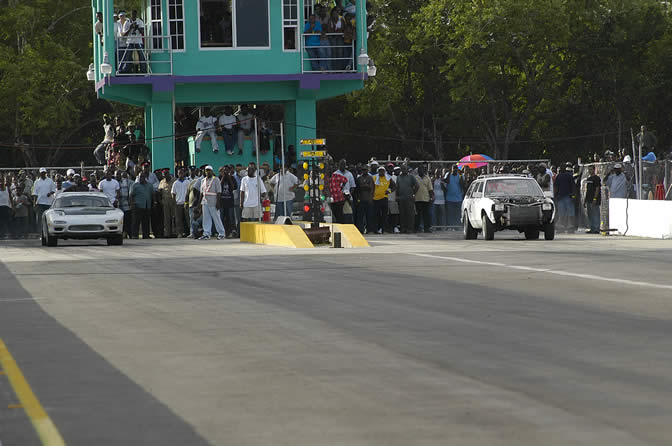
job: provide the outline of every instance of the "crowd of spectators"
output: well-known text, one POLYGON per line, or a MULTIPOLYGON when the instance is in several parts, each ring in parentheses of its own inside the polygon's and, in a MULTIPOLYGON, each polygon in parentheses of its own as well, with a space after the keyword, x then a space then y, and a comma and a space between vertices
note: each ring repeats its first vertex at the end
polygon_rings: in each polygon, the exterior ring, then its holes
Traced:
MULTIPOLYGON (((265 199, 271 204, 271 219, 286 215, 299 219, 310 219, 303 207, 305 186, 312 186, 315 180, 323 185, 325 211, 321 218, 330 217, 333 222, 354 224, 364 234, 432 232, 438 230, 458 230, 461 224, 460 210, 464 195, 473 181, 488 169, 426 163, 413 164, 407 160, 380 163, 373 159, 367 163, 350 164, 345 160, 327 162, 324 178, 312 177, 292 163, 283 170, 279 165, 257 164, 168 168, 151 171, 149 162, 142 162, 130 168, 125 163, 107 163, 104 169, 85 172, 69 169, 64 175, 41 168, 36 176, 25 170, 11 176, 0 176, 0 237, 26 237, 30 232, 39 233, 42 214, 59 194, 66 192, 93 191, 105 193, 113 204, 124 212, 124 236, 130 238, 188 237, 198 239, 239 237, 241 221, 261 220, 265 199)), ((544 164, 492 164, 489 171, 502 174, 515 173, 534 177, 544 192, 556 201, 558 231, 574 232, 582 223, 593 233, 599 230, 602 185, 607 186, 611 198, 633 197, 632 167, 628 162, 607 164, 587 165, 562 164, 558 167, 544 164)))
POLYGON ((104 137, 100 144, 94 149, 93 154, 99 165, 103 165, 107 167, 114 166, 115 170, 125 170, 132 174, 135 167, 149 160, 149 147, 145 145, 144 136, 141 130, 137 128, 135 122, 131 121, 125 124, 122 119, 118 116, 113 119, 107 114, 103 114, 103 123, 104 137))
MULTIPOLYGON (((310 14, 304 26, 303 32, 305 36, 305 45, 312 71, 348 71, 357 66, 353 58, 355 54, 353 50, 356 46, 357 25, 355 17, 356 13, 355 1, 344 4, 339 3, 332 7, 328 4, 315 4, 314 13, 310 14)), ((285 40, 291 42, 291 38, 285 40)))

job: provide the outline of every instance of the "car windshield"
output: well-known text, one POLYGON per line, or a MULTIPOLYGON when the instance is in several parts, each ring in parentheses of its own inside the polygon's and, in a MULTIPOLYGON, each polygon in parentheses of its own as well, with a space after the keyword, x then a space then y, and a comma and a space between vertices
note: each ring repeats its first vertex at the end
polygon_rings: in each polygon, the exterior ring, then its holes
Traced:
POLYGON ((110 201, 106 197, 94 196, 88 196, 81 195, 75 196, 63 197, 56 199, 53 205, 54 208, 90 207, 112 207, 110 201))
POLYGON ((543 193, 541 189, 538 185, 535 180, 521 178, 519 179, 492 179, 487 181, 485 189, 485 196, 528 196, 543 197, 543 193))

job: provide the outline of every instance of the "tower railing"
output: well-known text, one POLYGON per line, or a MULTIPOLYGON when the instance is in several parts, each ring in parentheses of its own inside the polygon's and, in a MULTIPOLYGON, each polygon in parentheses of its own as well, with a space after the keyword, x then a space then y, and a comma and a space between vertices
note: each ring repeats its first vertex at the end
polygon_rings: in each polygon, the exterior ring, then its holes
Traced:
POLYGON ((173 51, 171 47, 171 36, 167 35, 149 35, 141 38, 143 44, 126 44, 129 38, 119 38, 115 39, 116 56, 116 63, 115 76, 138 76, 161 75, 173 75, 173 51))
POLYGON ((339 73, 349 73, 357 71, 355 47, 355 40, 353 39, 351 43, 344 43, 344 33, 331 33, 319 34, 303 33, 301 40, 301 73, 320 73, 324 72, 339 73), (310 37, 320 39, 320 45, 310 45, 305 42, 310 37), (328 45, 324 45, 320 36, 326 37, 328 41, 328 45))

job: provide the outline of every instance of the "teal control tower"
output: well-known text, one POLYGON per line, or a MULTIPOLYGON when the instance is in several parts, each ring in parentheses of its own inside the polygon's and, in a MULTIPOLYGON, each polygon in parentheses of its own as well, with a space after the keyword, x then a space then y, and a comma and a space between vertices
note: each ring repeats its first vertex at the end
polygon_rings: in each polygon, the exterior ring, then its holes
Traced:
MULTIPOLYGON (((334 32, 318 31, 311 16, 315 10, 314 0, 145 0, 137 15, 145 25, 142 33, 134 31, 121 37, 117 30, 126 26, 114 22, 113 16, 118 9, 112 0, 92 0, 92 17, 95 22, 97 12, 102 12, 102 37, 93 31, 93 71, 89 73, 94 80, 98 97, 144 108, 146 138, 154 167, 175 166, 175 131, 174 116, 176 107, 216 107, 245 104, 281 104, 284 109, 285 146, 294 145, 299 153, 300 139, 316 138, 316 103, 320 100, 344 94, 362 88, 373 68, 367 54, 365 0, 348 3, 349 11, 334 32)), ((190 161, 194 164, 222 165, 253 160, 253 139, 245 139, 242 156, 237 149, 232 156, 224 150, 214 153, 208 140, 204 140, 199 153, 195 151, 194 140, 189 138, 190 161)), ((126 11, 128 20, 132 20, 130 11, 126 11)))

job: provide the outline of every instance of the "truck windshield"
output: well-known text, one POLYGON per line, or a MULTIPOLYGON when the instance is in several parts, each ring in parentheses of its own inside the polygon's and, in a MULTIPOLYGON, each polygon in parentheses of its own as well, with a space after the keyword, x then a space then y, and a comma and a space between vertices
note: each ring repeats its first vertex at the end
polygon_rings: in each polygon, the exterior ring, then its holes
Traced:
POLYGON ((485 191, 485 196, 528 196, 543 197, 543 193, 540 187, 534 179, 527 179, 521 178, 519 179, 491 179, 486 182, 485 191))

